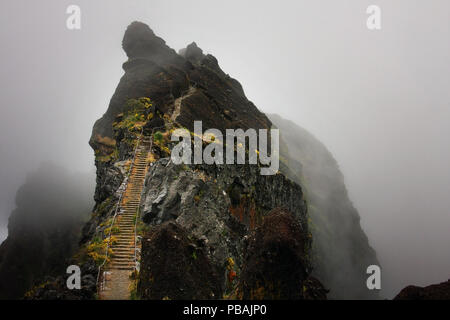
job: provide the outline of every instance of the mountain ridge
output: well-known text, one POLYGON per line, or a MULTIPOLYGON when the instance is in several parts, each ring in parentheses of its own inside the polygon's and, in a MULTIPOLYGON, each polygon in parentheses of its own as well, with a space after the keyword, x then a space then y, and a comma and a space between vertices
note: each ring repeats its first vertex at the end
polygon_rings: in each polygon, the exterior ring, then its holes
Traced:
MULTIPOLYGON (((99 267, 108 262, 106 251, 108 242, 113 242, 117 231, 112 228, 120 197, 141 134, 153 142, 147 158, 149 166, 142 191, 137 228, 143 250, 137 272, 133 274, 136 284, 129 295, 152 299, 189 299, 197 297, 206 299, 326 299, 328 289, 333 295, 339 290, 346 290, 352 285, 348 274, 339 282, 333 282, 330 271, 317 264, 313 257, 318 251, 310 246, 315 243, 313 237, 323 237, 322 233, 314 233, 308 218, 314 211, 307 201, 314 193, 303 179, 309 175, 305 167, 311 168, 310 162, 297 161, 296 145, 278 124, 282 132, 280 173, 270 176, 261 176, 259 165, 175 165, 170 161, 171 149, 175 143, 169 138, 175 128, 186 128, 192 132, 194 120, 203 120, 203 129, 269 129, 273 127, 272 121, 247 99, 241 84, 223 71, 214 55, 205 55, 195 42, 176 53, 144 23, 134 22, 126 29, 122 45, 129 59, 122 66, 125 71, 112 97, 106 112, 94 125, 89 143, 94 150, 97 174, 94 198, 96 202, 91 219, 84 225, 78 250, 69 263, 80 265, 83 276, 90 279, 80 292, 70 292, 64 286, 64 275, 32 290, 27 297, 34 299, 95 299, 96 291, 92 279, 97 279, 99 267), (156 257, 165 257, 161 262, 166 268, 155 266, 156 257), (167 254, 167 244, 179 255, 167 254), (169 281, 166 275, 176 275, 178 281, 169 281), (205 277, 190 274, 190 270, 201 272, 205 277), (274 232, 270 226, 276 226, 280 232, 274 232), (320 283, 325 276, 325 287, 320 283), (203 281, 209 281, 205 288, 203 281)), ((342 221, 330 214, 325 215, 329 222, 338 225, 343 221, 359 224, 357 211, 344 199, 339 211, 342 221)), ((327 205, 347 194, 338 176, 337 191, 327 205)), ((342 297, 366 297, 361 291, 365 283, 358 273, 358 291, 342 297)), ((364 240, 356 255, 369 250, 362 234, 357 234, 356 240, 364 240)), ((323 189, 321 181, 312 186, 315 191, 323 189)), ((333 264, 332 269, 338 273, 342 266, 333 264)), ((337 226, 328 236, 336 235, 337 226)), ((348 242, 351 238, 337 238, 348 242)))

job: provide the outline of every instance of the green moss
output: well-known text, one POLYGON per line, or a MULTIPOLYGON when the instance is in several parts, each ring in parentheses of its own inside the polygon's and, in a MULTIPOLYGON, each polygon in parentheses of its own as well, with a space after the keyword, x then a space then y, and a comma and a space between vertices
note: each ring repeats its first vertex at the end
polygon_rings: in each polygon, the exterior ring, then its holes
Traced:
POLYGON ((163 138, 163 134, 159 131, 157 131, 153 136, 155 141, 158 142, 162 142, 163 138))
POLYGON ((137 99, 129 99, 125 105, 126 111, 116 117, 116 121, 113 123, 113 127, 115 130, 126 129, 130 131, 134 131, 139 130, 145 125, 147 121, 151 120, 153 118, 153 114, 147 115, 148 111, 147 111, 152 105, 151 99, 146 97, 142 97, 137 99))

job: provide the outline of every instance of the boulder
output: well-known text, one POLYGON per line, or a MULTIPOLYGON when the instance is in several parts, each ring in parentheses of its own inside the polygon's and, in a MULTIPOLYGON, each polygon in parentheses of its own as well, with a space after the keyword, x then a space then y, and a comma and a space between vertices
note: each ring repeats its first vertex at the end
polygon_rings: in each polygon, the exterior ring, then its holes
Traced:
POLYGON ((138 293, 142 299, 168 299, 175 300, 198 299, 220 299, 222 295, 221 280, 217 272, 211 264, 203 248, 197 245, 202 241, 190 237, 187 231, 175 222, 167 222, 152 228, 145 236, 142 243, 142 249, 141 268, 139 276, 138 293))

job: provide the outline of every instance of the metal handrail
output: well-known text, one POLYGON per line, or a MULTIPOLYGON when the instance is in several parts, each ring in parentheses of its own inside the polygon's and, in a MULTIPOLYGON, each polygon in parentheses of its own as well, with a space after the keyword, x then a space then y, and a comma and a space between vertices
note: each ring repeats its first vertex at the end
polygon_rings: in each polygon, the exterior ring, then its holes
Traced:
MULTIPOLYGON (((137 269, 137 253, 136 255, 137 249, 137 223, 140 218, 140 208, 139 206, 135 219, 134 234, 135 232, 134 247, 134 267, 136 271, 137 269)), ((150 143, 149 152, 151 152, 153 143, 152 135, 153 136, 154 129, 152 129, 152 134, 150 138, 150 143)), ((142 200, 142 196, 143 188, 142 188, 140 197, 141 197, 142 200)), ((144 184, 145 186, 145 182, 144 180, 144 184)))
MULTIPOLYGON (((109 231, 108 239, 109 238, 106 249, 105 258, 103 262, 98 268, 98 273, 96 282, 97 290, 98 292, 99 290, 99 282, 101 271, 102 267, 103 268, 107 261, 109 254, 109 249, 111 242, 111 236, 112 228, 115 222, 120 205, 123 198, 124 192, 126 190, 128 182, 129 182, 129 176, 133 168, 138 148, 143 135, 143 128, 142 126, 140 135, 134 151, 133 158, 133 159, 127 173, 126 178, 126 183, 125 188, 121 191, 116 207, 112 222, 109 231)), ((104 280, 103 278, 102 281, 104 280)))
MULTIPOLYGON (((138 208, 138 212, 136 216, 135 223, 135 244, 134 253, 135 271, 137 268, 137 253, 136 255, 137 249, 137 223, 140 218, 140 208, 138 208)), ((150 136, 150 143, 149 152, 152 152, 153 144, 153 139, 154 131, 157 129, 165 128, 166 127, 165 125, 163 126, 152 128, 152 132, 150 136)), ((143 188, 141 191, 141 197, 142 199, 143 188)), ((145 185, 145 180, 144 183, 145 185)))
MULTIPOLYGON (((111 243, 111 235, 114 224, 117 217, 123 196, 127 188, 128 183, 130 174, 133 168, 136 157, 137 152, 141 141, 142 141, 144 128, 142 126, 138 141, 134 151, 132 162, 126 176, 126 181, 125 188, 121 192, 118 200, 116 206, 112 222, 111 223, 109 232, 108 237, 108 241, 106 249, 105 258, 102 264, 98 268, 97 280, 96 281, 97 291, 98 295, 100 290, 99 283, 102 268, 105 266, 105 265, 109 256, 109 250, 111 243)), ((140 217, 140 208, 138 208, 138 212, 136 216, 135 223, 135 248, 134 253, 135 271, 137 267, 137 257, 136 253, 137 249, 137 222, 140 217)), ((165 128, 166 125, 158 127, 152 128, 152 132, 150 138, 150 153, 153 146, 153 135, 155 130, 158 129, 165 128)), ((103 284, 105 281, 103 278, 102 280, 103 284)), ((141 195, 142 197, 142 190, 141 195)))

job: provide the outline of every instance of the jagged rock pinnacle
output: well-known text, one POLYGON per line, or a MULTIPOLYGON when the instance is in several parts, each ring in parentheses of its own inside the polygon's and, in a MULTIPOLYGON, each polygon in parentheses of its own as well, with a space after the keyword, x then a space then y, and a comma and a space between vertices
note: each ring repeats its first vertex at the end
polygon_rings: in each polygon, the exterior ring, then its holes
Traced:
POLYGON ((180 55, 191 62, 195 64, 199 63, 205 56, 201 48, 199 48, 195 42, 190 43, 186 48, 182 49, 179 51, 179 55, 180 55))
MULTIPOLYGON (((122 46, 128 57, 131 58, 137 57, 143 55, 147 52, 152 49, 153 43, 156 38, 157 38, 152 30, 145 23, 134 21, 136 22, 131 23, 126 30, 122 43, 122 46)), ((161 40, 163 44, 165 43, 161 40)))
POLYGON ((123 37, 122 46, 127 55, 130 60, 137 58, 142 58, 150 60, 154 62, 161 63, 164 61, 171 61, 175 63, 177 62, 172 60, 179 60, 180 58, 173 49, 167 46, 164 40, 157 36, 155 34, 147 24, 141 22, 135 21, 128 26, 123 37))

